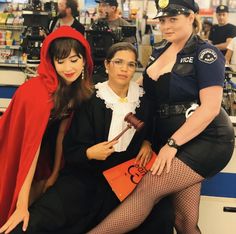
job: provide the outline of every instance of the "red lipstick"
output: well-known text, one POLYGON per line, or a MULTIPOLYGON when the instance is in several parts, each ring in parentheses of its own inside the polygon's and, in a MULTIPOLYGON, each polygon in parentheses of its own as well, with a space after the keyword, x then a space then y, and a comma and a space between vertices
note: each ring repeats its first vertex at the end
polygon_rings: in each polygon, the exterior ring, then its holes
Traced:
POLYGON ((72 76, 76 73, 71 73, 65 74, 64 72, 64 75, 68 78, 74 77, 72 76))

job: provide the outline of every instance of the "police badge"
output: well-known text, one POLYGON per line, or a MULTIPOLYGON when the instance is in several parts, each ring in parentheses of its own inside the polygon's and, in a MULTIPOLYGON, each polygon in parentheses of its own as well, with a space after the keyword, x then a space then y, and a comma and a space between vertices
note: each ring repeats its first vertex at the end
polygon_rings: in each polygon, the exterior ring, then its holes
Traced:
POLYGON ((158 3, 158 7, 162 9, 166 8, 169 4, 169 0, 159 0, 158 3))
POLYGON ((225 9, 224 5, 221 5, 220 8, 220 10, 224 10, 225 9))

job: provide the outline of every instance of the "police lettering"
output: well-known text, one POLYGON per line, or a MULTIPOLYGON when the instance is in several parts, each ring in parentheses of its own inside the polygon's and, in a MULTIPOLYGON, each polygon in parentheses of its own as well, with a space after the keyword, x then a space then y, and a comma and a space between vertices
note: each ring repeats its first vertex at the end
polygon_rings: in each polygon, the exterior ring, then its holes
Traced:
POLYGON ((191 63, 192 65, 194 57, 184 57, 186 58, 181 58, 180 63, 191 63))

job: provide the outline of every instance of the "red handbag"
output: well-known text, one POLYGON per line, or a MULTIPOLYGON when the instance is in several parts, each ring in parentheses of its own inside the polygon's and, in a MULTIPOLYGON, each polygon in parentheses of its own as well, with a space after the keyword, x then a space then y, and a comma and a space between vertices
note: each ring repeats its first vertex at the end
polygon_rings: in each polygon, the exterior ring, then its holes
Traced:
POLYGON ((116 195, 120 201, 123 201, 135 188, 145 174, 146 174, 153 164, 156 158, 156 154, 153 152, 150 160, 145 167, 141 167, 136 163, 135 162, 135 158, 134 158, 116 166, 104 171, 103 174, 108 182, 113 191, 116 195))

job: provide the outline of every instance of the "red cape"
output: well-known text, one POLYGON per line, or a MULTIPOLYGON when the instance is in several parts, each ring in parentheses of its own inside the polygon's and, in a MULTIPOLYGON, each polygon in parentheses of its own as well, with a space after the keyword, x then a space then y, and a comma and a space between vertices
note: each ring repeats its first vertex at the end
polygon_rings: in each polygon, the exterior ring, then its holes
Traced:
POLYGON ((18 88, 7 110, 0 119, 0 198, 0 226, 2 226, 15 209, 17 198, 35 156, 37 150, 42 140, 50 115, 53 104, 51 96, 57 88, 58 84, 56 72, 52 64, 48 53, 48 49, 52 41, 58 38, 65 37, 73 38, 79 40, 86 49, 86 60, 88 67, 89 74, 91 75, 93 66, 89 44, 82 35, 77 31, 68 26, 64 26, 51 33, 44 41, 41 50, 41 60, 38 69, 39 76, 31 79, 18 88))

